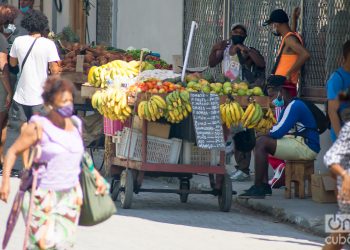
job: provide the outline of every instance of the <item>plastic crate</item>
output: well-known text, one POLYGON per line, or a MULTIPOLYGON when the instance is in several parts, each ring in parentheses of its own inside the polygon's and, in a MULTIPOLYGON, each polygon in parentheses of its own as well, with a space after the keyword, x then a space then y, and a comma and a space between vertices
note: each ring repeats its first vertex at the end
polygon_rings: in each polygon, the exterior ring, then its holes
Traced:
POLYGON ((203 149, 196 146, 194 146, 194 143, 186 142, 187 141, 183 142, 183 148, 182 163, 185 164, 189 164, 197 166, 216 166, 220 161, 219 157, 221 153, 217 150, 215 150, 203 149))
POLYGON ((122 121, 115 120, 111 120, 105 117, 104 118, 104 134, 108 136, 114 136, 118 131, 122 131, 124 127, 129 126, 130 126, 130 123, 128 119, 125 123, 120 122, 122 121))
MULTIPOLYGON (((152 163, 162 163, 177 164, 179 159, 182 144, 182 140, 176 138, 168 139, 164 139, 157 137, 151 136, 147 136, 147 162, 152 163)), ((117 133, 117 136, 113 136, 116 147, 116 155, 117 157, 126 159, 128 156, 129 146, 130 144, 130 150, 129 159, 138 161, 142 161, 142 133, 134 130, 130 138, 130 128, 125 127, 122 131, 117 133)))

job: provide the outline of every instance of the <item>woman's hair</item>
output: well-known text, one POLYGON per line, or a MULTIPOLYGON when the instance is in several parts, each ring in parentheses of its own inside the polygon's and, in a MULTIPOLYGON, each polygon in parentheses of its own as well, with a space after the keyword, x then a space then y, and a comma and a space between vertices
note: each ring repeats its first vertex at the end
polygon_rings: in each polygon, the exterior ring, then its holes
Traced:
POLYGON ((21 23, 21 26, 26 29, 29 33, 43 33, 48 26, 49 22, 48 23, 48 19, 45 14, 44 15, 41 11, 35 10, 33 10, 24 16, 24 17, 21 23))
POLYGON ((44 86, 44 90, 42 96, 43 99, 45 104, 49 104, 53 102, 54 100, 55 95, 61 92, 68 91, 72 93, 74 98, 75 92, 75 87, 73 83, 70 80, 64 79, 58 76, 50 76, 52 77, 48 77, 46 81, 44 86))
POLYGON ((12 5, 4 4, 0 4, 0 24, 1 26, 4 25, 11 23, 13 23, 17 16, 19 12, 19 10, 13 6, 12 5))

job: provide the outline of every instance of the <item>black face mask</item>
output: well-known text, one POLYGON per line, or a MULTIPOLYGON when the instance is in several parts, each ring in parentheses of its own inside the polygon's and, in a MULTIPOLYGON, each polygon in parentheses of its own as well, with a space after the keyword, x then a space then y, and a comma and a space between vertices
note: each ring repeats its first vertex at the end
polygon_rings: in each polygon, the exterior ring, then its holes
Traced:
POLYGON ((246 38, 245 36, 237 35, 232 35, 231 39, 232 39, 233 44, 243 44, 243 42, 244 42, 246 38))

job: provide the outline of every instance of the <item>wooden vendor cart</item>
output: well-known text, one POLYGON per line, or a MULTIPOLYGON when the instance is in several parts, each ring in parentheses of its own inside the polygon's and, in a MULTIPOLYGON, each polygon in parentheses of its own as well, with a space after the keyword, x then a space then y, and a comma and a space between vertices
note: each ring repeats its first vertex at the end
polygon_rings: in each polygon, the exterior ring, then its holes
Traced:
MULTIPOLYGON (((118 167, 122 171, 120 177, 120 181, 112 181, 111 191, 114 201, 120 196, 121 207, 126 209, 132 206, 133 193, 147 192, 166 193, 170 193, 179 194, 181 203, 187 202, 189 194, 209 194, 217 196, 220 210, 226 212, 230 210, 232 201, 232 182, 227 173, 225 167, 225 152, 220 150, 219 165, 204 165, 176 164, 179 162, 165 163, 149 163, 148 146, 149 141, 147 121, 143 119, 142 123, 141 150, 141 159, 131 159, 131 140, 129 140, 126 157, 113 156, 111 162, 114 167, 118 167), (180 181, 179 189, 150 189, 142 188, 143 179, 145 175, 178 177, 180 181), (208 174, 211 190, 190 190, 190 180, 193 174, 208 174)), ((259 97, 256 101, 264 107, 270 106, 268 97, 259 97)), ((241 101, 246 105, 248 104, 248 97, 240 97, 241 101)), ((133 133, 131 125, 129 136, 131 137, 133 133)), ((220 103, 225 102, 226 98, 221 98, 220 103)), ((141 97, 135 105, 145 97, 141 97)), ((160 150, 157 154, 163 154, 160 150)))

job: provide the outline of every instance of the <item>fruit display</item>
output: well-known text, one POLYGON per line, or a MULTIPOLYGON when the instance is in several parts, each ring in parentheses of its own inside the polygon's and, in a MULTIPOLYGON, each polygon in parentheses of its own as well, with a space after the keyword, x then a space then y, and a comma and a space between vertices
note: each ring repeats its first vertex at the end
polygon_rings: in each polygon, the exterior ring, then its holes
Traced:
MULTIPOLYGON (((160 69, 165 69, 172 70, 172 65, 167 63, 163 60, 156 56, 148 55, 147 54, 143 60, 149 64, 147 70, 160 69)), ((134 60, 140 60, 141 54, 141 50, 139 49, 129 49, 131 50, 127 50, 127 55, 131 56, 133 59, 134 60)), ((147 53, 150 52, 149 50, 145 49, 143 50, 147 53)))
POLYGON ((168 93, 177 90, 182 90, 186 89, 181 86, 182 85, 175 84, 171 82, 165 81, 163 82, 157 79, 149 79, 148 81, 136 83, 133 87, 132 85, 131 89, 132 89, 138 93, 142 92, 145 93, 154 93, 152 94, 161 93, 168 93))
POLYGON ((190 97, 189 92, 185 91, 179 91, 177 90, 172 92, 166 96, 166 101, 167 107, 166 111, 164 115, 168 122, 173 123, 178 123, 187 118, 190 113, 192 112, 192 108, 190 102, 190 97))
POLYGON ((273 113, 271 109, 269 108, 265 115, 263 117, 256 126, 255 129, 259 132, 265 133, 271 129, 277 122, 273 113))
POLYGON ((232 126, 239 126, 239 125, 244 114, 244 110, 243 109, 239 103, 235 101, 228 101, 225 103, 220 105, 220 111, 222 122, 229 128, 232 126))
POLYGON ((129 83, 139 72, 141 65, 141 61, 133 61, 127 62, 120 60, 116 60, 109 63, 103 65, 99 67, 93 66, 90 70, 88 76, 88 82, 95 87, 99 87, 104 88, 112 84, 119 86, 124 83, 129 83))
POLYGON ((88 73, 91 67, 96 66, 100 66, 112 61, 119 60, 129 62, 133 60, 133 57, 120 50, 121 51, 114 51, 102 46, 91 47, 87 45, 83 45, 78 43, 61 43, 62 47, 61 51, 63 51, 60 56, 62 60, 60 63, 61 71, 64 72, 75 72, 76 69, 77 55, 84 55, 84 61, 83 68, 86 75, 88 73))
POLYGON ((132 110, 128 104, 128 97, 127 93, 123 90, 115 88, 109 88, 105 90, 99 90, 95 92, 91 99, 92 107, 98 110, 100 114, 112 120, 119 120, 124 122, 131 116, 132 110))
POLYGON ((158 120, 163 117, 165 111, 167 106, 165 101, 161 96, 157 95, 153 95, 148 101, 141 101, 138 106, 137 112, 140 119, 145 119, 148 121, 154 121, 158 120))
POLYGON ((242 96, 265 96, 261 88, 257 86, 249 89, 249 83, 239 80, 239 79, 232 83, 228 79, 223 76, 219 76, 215 80, 210 74, 202 75, 198 73, 193 73, 195 74, 190 74, 185 77, 186 82, 181 84, 186 86, 186 89, 190 92, 196 92, 213 93, 217 94, 221 96, 223 95, 242 96))

